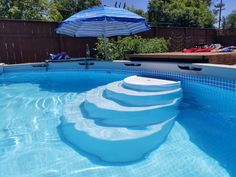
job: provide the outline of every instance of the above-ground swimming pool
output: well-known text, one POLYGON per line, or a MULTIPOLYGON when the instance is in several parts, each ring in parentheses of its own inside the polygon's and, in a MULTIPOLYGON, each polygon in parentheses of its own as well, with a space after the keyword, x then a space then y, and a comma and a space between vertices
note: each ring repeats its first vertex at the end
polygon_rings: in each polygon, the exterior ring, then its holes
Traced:
POLYGON ((236 102, 235 81, 226 81, 222 79, 201 77, 197 76, 189 76, 178 74, 163 73, 160 75, 152 73, 147 76, 175 80, 181 80, 183 92, 183 97, 178 108, 179 112, 173 127, 165 140, 159 147, 148 153, 143 158, 131 163, 125 163, 119 164, 107 163, 77 149, 64 140, 60 134, 60 128, 64 114, 65 108, 79 98, 83 99, 87 92, 113 82, 122 80, 127 77, 136 73, 113 72, 99 71, 68 71, 64 72, 35 72, 3 73, 0 77, 0 177, 11 177, 21 176, 28 177, 45 176, 50 177, 64 176, 68 177, 73 176, 112 176, 121 177, 125 176, 138 177, 146 176, 150 177, 165 176, 177 177, 182 176, 194 176, 199 177, 214 176, 236 176, 236 102))

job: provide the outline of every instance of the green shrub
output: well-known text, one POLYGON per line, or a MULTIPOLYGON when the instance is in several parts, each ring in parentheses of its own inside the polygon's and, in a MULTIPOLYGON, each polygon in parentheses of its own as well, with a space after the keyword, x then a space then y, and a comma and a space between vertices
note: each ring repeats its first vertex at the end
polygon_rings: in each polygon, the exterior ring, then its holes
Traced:
POLYGON ((163 38, 152 38, 154 39, 145 40, 142 50, 142 53, 159 53, 168 51, 168 43, 170 43, 163 38))
MULTIPOLYGON (((113 39, 108 39, 107 37, 106 42, 106 46, 107 54, 108 58, 113 60, 114 59, 115 59, 118 54, 117 55, 116 49, 117 44, 116 44, 117 42, 113 39)), ((104 59, 105 57, 104 43, 104 39, 102 38, 98 38, 98 42, 97 40, 95 51, 96 51, 96 57, 99 58, 104 59)))
POLYGON ((132 37, 119 38, 117 42, 117 47, 119 51, 120 54, 118 60, 119 58, 122 59, 127 59, 127 54, 141 53, 142 51, 142 47, 144 43, 143 44, 144 40, 144 39, 139 36, 132 36, 134 37, 130 36, 132 37))
MULTIPOLYGON (((163 38, 159 38, 145 39, 139 36, 128 36, 130 37, 126 37, 122 38, 120 36, 117 40, 113 39, 107 39, 107 52, 108 58, 112 60, 121 59, 128 59, 128 54, 147 53, 151 53, 164 52, 168 51, 168 48, 169 42, 163 38)), ((99 58, 103 59, 105 58, 104 45, 104 39, 99 38, 96 44, 96 46, 95 50, 97 54, 96 56, 99 58)))

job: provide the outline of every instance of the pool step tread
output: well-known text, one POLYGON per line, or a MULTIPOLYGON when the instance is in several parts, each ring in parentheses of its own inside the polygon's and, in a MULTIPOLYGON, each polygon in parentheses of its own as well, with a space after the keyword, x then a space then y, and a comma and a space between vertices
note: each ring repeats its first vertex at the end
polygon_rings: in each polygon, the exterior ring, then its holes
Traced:
POLYGON ((181 87, 181 83, 179 81, 175 81, 165 80, 154 78, 145 77, 137 76, 132 76, 125 78, 123 81, 123 86, 127 88, 135 90, 150 91, 158 91, 171 90, 176 88, 180 88, 181 87))
POLYGON ((105 90, 104 91, 104 95, 106 98, 121 102, 122 103, 135 106, 145 106, 169 103, 175 98, 182 97, 182 89, 180 88, 175 88, 171 90, 163 91, 141 91, 133 90, 126 88, 122 86, 123 81, 116 81, 118 82, 114 82, 107 85, 105 90))
POLYGON ((103 92, 106 88, 103 86, 98 88, 97 88, 86 93, 85 100, 81 105, 80 109, 82 110, 84 116, 90 119, 93 119, 96 123, 101 124, 105 126, 122 126, 126 127, 143 126, 159 123, 176 116, 178 112, 177 107, 181 98, 173 99, 169 104, 150 106, 139 107, 135 107, 123 106, 116 102, 103 97, 103 92))
POLYGON ((138 107, 134 106, 135 107, 128 106, 124 106, 112 100, 108 99, 103 96, 103 91, 107 88, 103 86, 104 87, 100 87, 100 89, 96 88, 97 89, 93 89, 87 92, 85 98, 86 96, 85 103, 87 105, 93 105, 98 108, 100 108, 104 110, 111 110, 116 111, 129 112, 144 111, 158 109, 166 107, 173 106, 177 104, 181 98, 179 97, 174 99, 169 103, 160 105, 144 106, 143 107, 139 106, 138 107))
POLYGON ((112 140, 119 140, 128 139, 139 138, 148 135, 157 131, 160 130, 163 125, 169 121, 173 119, 173 118, 167 120, 159 124, 149 126, 145 129, 141 128, 140 130, 136 130, 120 127, 106 127, 99 125, 95 124, 93 120, 86 118, 82 113, 80 109, 81 104, 83 104, 84 100, 82 97, 78 97, 72 102, 66 105, 64 109, 64 117, 65 115, 67 121, 71 123, 76 123, 75 125, 76 129, 81 130, 85 130, 83 131, 89 132, 90 135, 100 139, 102 138, 106 139, 108 138, 112 140), (106 135, 101 133, 101 132, 105 133, 106 130, 109 130, 106 135))

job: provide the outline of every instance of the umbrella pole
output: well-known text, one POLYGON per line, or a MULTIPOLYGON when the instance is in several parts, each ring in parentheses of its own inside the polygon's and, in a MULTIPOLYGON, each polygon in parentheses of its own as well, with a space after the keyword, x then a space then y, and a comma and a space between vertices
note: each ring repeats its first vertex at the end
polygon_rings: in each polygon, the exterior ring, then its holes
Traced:
MULTIPOLYGON (((103 32, 104 42, 104 48, 105 56, 105 60, 107 60, 107 50, 106 37, 106 30, 104 27, 104 32, 103 30, 104 34, 103 32)), ((105 26, 107 25, 107 20, 105 16, 104 25, 105 26)))
POLYGON ((104 46, 105 56, 105 60, 107 60, 107 52, 106 39, 105 34, 104 36, 104 46))

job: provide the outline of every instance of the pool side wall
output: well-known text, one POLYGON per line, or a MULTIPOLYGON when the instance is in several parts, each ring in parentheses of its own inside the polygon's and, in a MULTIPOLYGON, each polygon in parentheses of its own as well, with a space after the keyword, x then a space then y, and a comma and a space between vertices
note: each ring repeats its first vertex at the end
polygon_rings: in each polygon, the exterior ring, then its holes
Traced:
POLYGON ((205 64, 201 64, 195 63, 196 64, 184 63, 179 63, 157 62, 147 62, 115 61, 114 62, 108 61, 88 61, 87 70, 85 68, 85 61, 74 61, 72 62, 62 62, 44 63, 46 62, 28 64, 8 65, 0 65, 0 72, 8 73, 13 72, 23 72, 28 71, 35 72, 43 72, 47 71, 51 72, 55 71, 99 71, 118 72, 127 73, 135 75, 137 74, 155 76, 165 79, 184 80, 188 80, 196 82, 204 83, 210 85, 216 86, 227 90, 236 91, 236 65, 229 66, 227 65, 205 64))
MULTIPOLYGON (((141 62, 119 61, 112 62, 108 61, 89 61, 88 70, 94 69, 116 70, 124 70, 133 71, 131 70, 140 71, 158 71, 177 72, 193 74, 200 75, 220 77, 222 78, 236 80, 236 65, 229 66, 227 65, 205 64, 199 64, 179 63, 157 62, 141 62)), ((44 71, 49 70, 47 71, 66 70, 85 70, 84 62, 82 61, 80 62, 64 62, 48 63, 48 66, 45 62, 37 63, 22 64, 10 65, 6 65, 0 64, 0 72, 13 72, 36 71, 44 71)))
POLYGON ((3 68, 4 64, 2 63, 0 63, 0 74, 3 73, 3 68))

